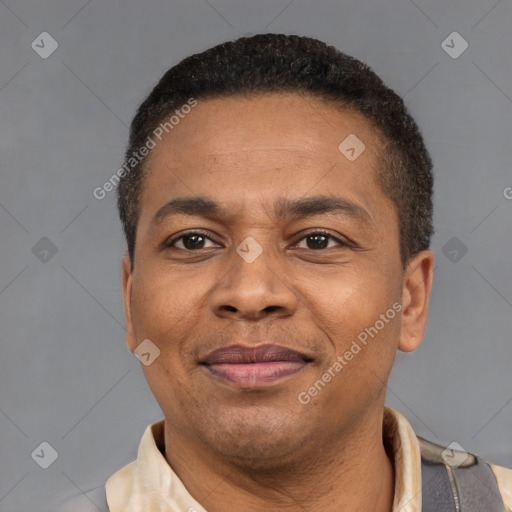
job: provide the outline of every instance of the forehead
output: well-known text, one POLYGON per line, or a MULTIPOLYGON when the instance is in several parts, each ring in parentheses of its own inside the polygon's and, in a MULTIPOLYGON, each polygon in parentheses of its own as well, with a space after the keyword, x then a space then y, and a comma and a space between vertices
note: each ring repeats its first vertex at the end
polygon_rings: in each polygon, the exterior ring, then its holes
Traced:
POLYGON ((199 100, 196 107, 163 135, 163 139, 151 153, 150 160, 163 156, 167 158, 172 150, 172 158, 175 162, 200 156, 207 158, 217 155, 225 159, 237 160, 244 151, 254 152, 262 150, 276 159, 284 159, 293 163, 299 163, 301 159, 313 159, 319 163, 331 162, 339 157, 339 144, 349 135, 355 135, 365 143, 366 162, 372 156, 377 157, 380 145, 377 132, 366 118, 360 113, 329 101, 325 101, 316 97, 294 93, 268 93, 257 95, 216 98, 199 100))
POLYGON ((246 210, 236 202, 258 201, 260 206, 273 204, 278 197, 298 197, 326 195, 339 195, 371 212, 373 203, 386 201, 375 181, 380 159, 381 145, 377 133, 369 121, 361 114, 313 97, 294 94, 267 94, 258 96, 219 98, 199 100, 197 106, 166 134, 151 152, 146 165, 146 177, 141 200, 141 222, 147 216, 144 205, 148 202, 152 204, 153 213, 173 197, 216 197, 221 203, 233 205, 233 211, 246 210))

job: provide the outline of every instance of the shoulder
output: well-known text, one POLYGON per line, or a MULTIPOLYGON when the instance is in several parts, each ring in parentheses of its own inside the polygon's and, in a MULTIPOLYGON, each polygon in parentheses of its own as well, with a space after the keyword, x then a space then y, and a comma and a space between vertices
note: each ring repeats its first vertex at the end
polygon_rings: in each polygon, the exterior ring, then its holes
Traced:
POLYGON ((512 469, 500 466, 494 464, 490 464, 490 467, 494 474, 500 491, 504 501, 505 506, 507 507, 507 511, 512 511, 512 469))
POLYGON ((457 491, 462 494, 461 498, 464 502, 464 495, 471 496, 471 500, 478 500, 484 498, 492 501, 493 496, 499 495, 507 511, 512 512, 512 469, 496 465, 477 455, 464 451, 462 447, 457 445, 442 446, 417 436, 420 448, 422 463, 422 471, 431 478, 432 472, 431 468, 436 466, 447 471, 447 481, 452 483, 457 491))

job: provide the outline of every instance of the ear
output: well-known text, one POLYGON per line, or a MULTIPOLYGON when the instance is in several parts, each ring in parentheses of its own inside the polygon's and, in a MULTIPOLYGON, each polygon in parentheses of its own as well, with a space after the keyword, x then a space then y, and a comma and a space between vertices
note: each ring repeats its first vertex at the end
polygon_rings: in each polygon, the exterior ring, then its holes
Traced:
POLYGON ((404 352, 411 352, 418 348, 423 339, 427 321, 429 301, 433 278, 434 256, 431 250, 425 250, 418 253, 411 259, 406 268, 404 274, 402 294, 402 307, 401 330, 398 349, 404 352))
POLYGON ((135 335, 132 319, 131 305, 132 287, 132 281, 133 277, 131 269, 131 262, 128 253, 125 253, 122 259, 122 281, 123 297, 124 311, 126 330, 126 342, 129 350, 133 353, 137 345, 135 335))

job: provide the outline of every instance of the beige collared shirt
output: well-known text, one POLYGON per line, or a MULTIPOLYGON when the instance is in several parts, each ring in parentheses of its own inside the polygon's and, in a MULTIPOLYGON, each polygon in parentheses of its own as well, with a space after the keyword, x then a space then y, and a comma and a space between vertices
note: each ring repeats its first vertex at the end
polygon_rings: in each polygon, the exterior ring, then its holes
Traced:
MULTIPOLYGON (((137 459, 112 475, 106 483, 106 494, 110 512, 207 512, 189 493, 181 481, 171 468, 162 454, 164 443, 163 420, 146 428, 139 446, 137 459)), ((393 447, 395 474, 395 491, 393 505, 393 512, 421 512, 422 505, 421 482, 421 458, 419 442, 411 426, 402 414, 386 406, 384 410, 383 432, 389 444, 393 447)), ((508 512, 512 512, 512 470, 490 464, 495 476, 508 512)), ((92 505, 91 496, 82 496, 82 502, 75 501, 62 511, 85 512, 99 509, 92 505)))

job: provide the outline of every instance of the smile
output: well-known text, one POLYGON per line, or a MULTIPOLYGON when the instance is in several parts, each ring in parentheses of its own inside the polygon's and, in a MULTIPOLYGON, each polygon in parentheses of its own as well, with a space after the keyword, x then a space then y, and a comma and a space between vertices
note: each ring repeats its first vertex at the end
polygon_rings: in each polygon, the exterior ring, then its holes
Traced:
POLYGON ((206 370, 211 374, 243 388, 255 388, 268 386, 303 369, 312 359, 300 353, 282 346, 266 344, 255 347, 248 347, 240 345, 234 345, 216 350, 210 353, 201 363, 206 370))

